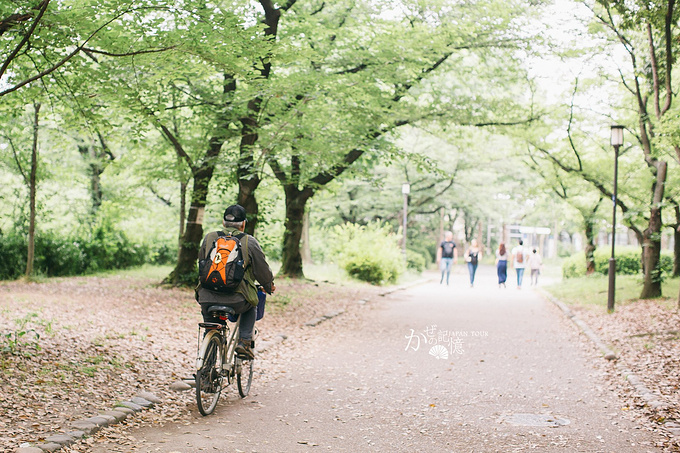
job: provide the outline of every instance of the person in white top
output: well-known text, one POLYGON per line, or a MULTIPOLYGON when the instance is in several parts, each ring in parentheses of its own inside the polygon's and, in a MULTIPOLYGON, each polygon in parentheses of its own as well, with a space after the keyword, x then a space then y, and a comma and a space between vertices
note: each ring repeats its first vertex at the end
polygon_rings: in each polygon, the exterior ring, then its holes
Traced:
POLYGON ((517 288, 521 289, 524 271, 526 266, 526 262, 528 258, 528 254, 527 251, 523 245, 523 242, 520 238, 518 245, 512 249, 511 253, 512 257, 512 266, 515 268, 517 276, 517 288))
POLYGON ((537 249, 533 249, 532 253, 529 257, 527 262, 528 266, 531 270, 531 285, 538 285, 538 277, 542 268, 542 259, 541 254, 537 253, 537 249))

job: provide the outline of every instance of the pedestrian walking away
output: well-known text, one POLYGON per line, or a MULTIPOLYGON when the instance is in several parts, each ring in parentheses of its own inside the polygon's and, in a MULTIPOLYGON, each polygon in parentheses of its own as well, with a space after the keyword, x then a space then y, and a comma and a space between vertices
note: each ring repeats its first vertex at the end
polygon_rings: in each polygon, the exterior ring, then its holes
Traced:
POLYGON ((465 253, 465 260, 467 263, 469 273, 470 283, 470 287, 473 287, 474 285, 475 276, 479 261, 482 259, 482 253, 479 247, 476 239, 472 239, 470 246, 465 253))
POLYGON ((523 277, 528 257, 528 253, 523 244, 523 241, 520 239, 517 246, 512 249, 512 266, 515 268, 517 276, 517 288, 521 289, 522 285, 523 277))
MULTIPOLYGON (((223 230, 207 233, 199 250, 199 271, 207 266, 212 270, 216 267, 215 276, 208 281, 228 280, 231 275, 225 270, 230 261, 228 257, 223 259, 218 250, 218 240, 231 240, 239 244, 244 259, 240 266, 240 271, 236 271, 241 279, 233 289, 213 287, 207 288, 202 279, 196 290, 196 299, 200 305, 202 314, 205 322, 225 322, 218 318, 214 318, 208 312, 209 307, 215 305, 225 305, 231 307, 241 317, 240 328, 240 340, 236 348, 236 353, 250 359, 254 358, 252 347, 252 337, 257 314, 256 308, 259 303, 257 281, 266 293, 272 294, 276 288, 273 282, 273 275, 258 241, 251 235, 244 233, 246 222, 246 211, 241 205, 232 205, 226 209, 223 218, 223 230)), ((235 251, 236 246, 229 251, 235 251)))
POLYGON ((508 254, 504 243, 500 243, 500 244, 496 253, 496 263, 498 279, 499 288, 503 287, 504 288, 506 287, 507 273, 507 266, 508 254))
POLYGON ((445 240, 441 242, 441 243, 437 250, 437 263, 440 267, 441 273, 440 285, 444 282, 444 277, 446 277, 446 284, 449 285, 449 278, 452 264, 457 264, 458 254, 456 245, 453 241, 453 234, 450 230, 445 233, 445 240))
POLYGON ((542 259, 541 255, 537 251, 537 249, 533 249, 531 254, 528 259, 528 265, 531 271, 531 285, 538 285, 538 277, 542 269, 542 259))

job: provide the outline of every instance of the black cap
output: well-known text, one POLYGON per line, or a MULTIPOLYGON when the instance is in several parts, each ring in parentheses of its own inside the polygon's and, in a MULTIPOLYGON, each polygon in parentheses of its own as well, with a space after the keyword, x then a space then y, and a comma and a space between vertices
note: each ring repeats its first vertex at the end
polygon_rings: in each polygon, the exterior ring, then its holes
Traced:
POLYGON ((239 204, 230 206, 226 209, 223 217, 225 221, 238 223, 246 220, 246 212, 242 206, 238 205, 239 204))

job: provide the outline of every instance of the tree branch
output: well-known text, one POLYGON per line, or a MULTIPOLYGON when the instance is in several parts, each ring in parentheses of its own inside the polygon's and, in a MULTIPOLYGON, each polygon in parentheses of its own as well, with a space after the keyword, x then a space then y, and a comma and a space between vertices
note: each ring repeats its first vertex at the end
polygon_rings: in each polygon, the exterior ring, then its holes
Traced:
POLYGON ((657 118, 659 120, 661 116, 660 101, 659 77, 658 70, 658 65, 651 24, 648 21, 647 26, 647 31, 649 47, 653 87, 654 105, 657 118))
POLYGON ((665 80, 666 98, 664 106, 661 110, 662 116, 670 109, 673 96, 671 81, 673 62, 674 62, 672 44, 673 39, 672 32, 672 27, 673 21, 675 0, 668 0, 668 7, 664 23, 666 54, 666 71, 665 80))
MULTIPOLYGON (((50 68, 47 69, 34 76, 27 79, 1 92, 0 93, 0 97, 17 90, 22 87, 51 73, 63 65, 82 50, 87 43, 99 32, 115 20, 122 16, 124 13, 119 14, 103 24, 88 36, 82 44, 75 48, 75 50, 71 52, 50 68)), ((0 76, 3 74, 0 71, 0 76)), ((49 0, 44 1, 49 2, 49 0)))
POLYGON ((267 161, 275 176, 282 184, 287 184, 287 177, 285 172, 279 164, 277 160, 270 154, 267 159, 267 161))
POLYGON ((583 170, 582 162, 579 154, 576 149, 572 136, 571 131, 573 120, 574 101, 578 88, 578 76, 575 82, 574 88, 571 99, 570 108, 570 113, 567 131, 568 133, 568 138, 572 149, 578 161, 578 166, 579 172, 583 170))
POLYGON ((193 173, 197 170, 192 159, 186 152, 181 144, 175 135, 163 124, 158 123, 165 137, 170 141, 179 157, 183 158, 193 173))
POLYGON ((165 198, 158 193, 157 192, 153 187, 149 186, 149 189, 154 196, 162 202, 169 207, 171 207, 173 206, 171 201, 165 198))
MULTIPOLYGON (((46 11, 49 4, 50 0, 43 0, 42 4, 40 5, 40 9, 37 16, 33 22, 31 26, 20 42, 16 47, 9 55, 6 59, 3 64, 0 68, 0 78, 3 76, 9 65, 14 59, 17 55, 21 49, 29 40, 36 28, 41 19, 46 11)), ((3 93, 0 93, 0 97, 3 93)))
POLYGON ((16 13, 17 14, 12 14, 6 18, 0 21, 0 36, 13 27, 19 23, 26 21, 34 17, 31 13, 24 14, 20 14, 16 13))
POLYGON ((151 49, 135 51, 123 53, 116 53, 89 48, 82 47, 83 52, 90 54, 98 54, 113 57, 120 57, 133 56, 152 53, 158 53, 163 52, 177 48, 177 46, 170 46, 166 47, 157 49, 151 49))
MULTIPOLYGON (((613 192, 605 187, 604 185, 583 171, 579 171, 578 169, 568 166, 554 156, 546 150, 532 143, 531 144, 532 146, 543 154, 556 165, 564 171, 568 173, 575 173, 581 176, 583 179, 591 184, 604 195, 610 199, 614 199, 613 192)), ((616 197, 616 203, 621 209, 624 214, 625 214, 631 211, 629 207, 622 201, 620 197, 616 197)), ((639 228, 634 225, 628 218, 626 222, 631 229, 641 238, 642 234, 639 228)))
POLYGON ((18 157, 18 152, 12 140, 9 136, 5 135, 4 134, 4 138, 9 142, 10 146, 12 149, 14 159, 18 169, 26 185, 29 185, 29 180, 25 172, 24 171, 22 166, 18 157))

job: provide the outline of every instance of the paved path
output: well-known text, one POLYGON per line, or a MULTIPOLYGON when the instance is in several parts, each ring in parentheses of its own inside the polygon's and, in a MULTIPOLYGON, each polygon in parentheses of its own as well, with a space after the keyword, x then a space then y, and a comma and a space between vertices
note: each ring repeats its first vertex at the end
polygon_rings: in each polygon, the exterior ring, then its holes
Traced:
MULTIPOLYGON (((279 356, 271 357, 272 376, 254 383, 251 396, 240 401, 231 389, 212 416, 204 418, 195 412, 188 424, 139 429, 131 433, 141 444, 139 451, 180 452, 216 451, 299 452, 315 451, 448 452, 511 452, 515 451, 604 452, 635 452, 658 451, 653 442, 660 440, 628 419, 620 401, 607 389, 603 376, 595 365, 600 359, 561 313, 529 288, 519 291, 511 283, 506 290, 497 288, 491 268, 481 268, 476 288, 470 288, 463 273, 455 274, 449 287, 435 282, 399 292, 357 308, 357 317, 349 313, 306 331, 310 336, 282 344, 279 356)), ((92 451, 130 451, 111 444, 92 451)))

